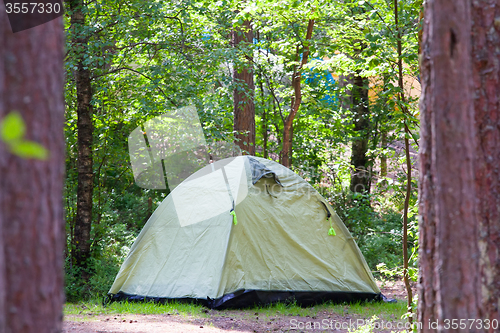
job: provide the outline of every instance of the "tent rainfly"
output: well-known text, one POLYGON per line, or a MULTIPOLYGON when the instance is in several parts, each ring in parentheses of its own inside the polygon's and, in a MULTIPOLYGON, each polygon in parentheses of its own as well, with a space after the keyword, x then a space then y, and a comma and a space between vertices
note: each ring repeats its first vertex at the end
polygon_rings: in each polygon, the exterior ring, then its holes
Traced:
POLYGON ((361 252, 346 227, 324 198, 307 182, 289 169, 275 162, 256 157, 240 156, 217 161, 203 168, 186 179, 167 196, 148 221, 134 243, 109 292, 110 300, 194 300, 214 309, 246 307, 251 305, 293 300, 302 306, 330 300, 336 302, 381 299, 382 295, 361 252))

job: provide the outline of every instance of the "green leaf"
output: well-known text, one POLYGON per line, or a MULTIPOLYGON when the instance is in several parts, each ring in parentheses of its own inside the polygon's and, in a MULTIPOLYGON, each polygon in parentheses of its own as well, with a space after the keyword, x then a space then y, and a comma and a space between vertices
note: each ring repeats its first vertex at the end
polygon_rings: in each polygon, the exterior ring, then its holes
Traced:
POLYGON ((31 141, 23 141, 19 142, 14 143, 16 144, 11 145, 11 149, 12 153, 24 158, 30 158, 42 160, 46 160, 48 158, 49 154, 48 150, 41 145, 35 142, 31 141))
POLYGON ((0 124, 0 138, 7 143, 13 142, 14 141, 21 140, 25 134, 26 130, 26 127, 21 115, 17 112, 13 111, 13 112, 9 113, 0 124))

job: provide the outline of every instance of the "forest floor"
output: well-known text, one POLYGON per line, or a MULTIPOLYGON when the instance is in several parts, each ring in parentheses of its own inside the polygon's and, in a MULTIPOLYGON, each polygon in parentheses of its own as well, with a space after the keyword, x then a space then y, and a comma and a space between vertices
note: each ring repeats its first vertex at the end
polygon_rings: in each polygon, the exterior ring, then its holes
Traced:
POLYGON ((271 308, 257 308, 242 310, 226 310, 222 311, 203 309, 200 314, 189 314, 172 311, 163 314, 97 313, 82 311, 78 314, 64 314, 63 333, 119 333, 123 332, 144 333, 163 333, 202 332, 206 333, 221 332, 229 333, 297 332, 353 332, 357 329, 361 332, 401 332, 406 321, 400 317, 406 310, 406 291, 401 281, 387 281, 379 284, 383 294, 389 298, 394 298, 398 300, 397 304, 381 303, 376 304, 372 303, 355 305, 327 305, 310 308, 289 310, 286 306, 271 308), (371 324, 372 330, 366 330, 366 320, 370 320, 374 314, 378 317, 371 324))

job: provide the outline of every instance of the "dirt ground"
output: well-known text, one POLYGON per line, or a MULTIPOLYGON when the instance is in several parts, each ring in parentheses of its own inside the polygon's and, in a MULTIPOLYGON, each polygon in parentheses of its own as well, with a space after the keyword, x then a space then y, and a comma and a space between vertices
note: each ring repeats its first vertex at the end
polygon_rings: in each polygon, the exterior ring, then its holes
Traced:
MULTIPOLYGON (((353 328, 358 319, 366 319, 358 315, 345 313, 341 315, 321 310, 315 317, 299 317, 285 314, 271 317, 251 310, 236 310, 220 312, 206 309, 207 318, 191 317, 170 314, 158 315, 73 315, 65 318, 63 325, 63 333, 120 333, 124 332, 143 333, 187 333, 196 332, 211 333, 215 332, 236 333, 246 332, 250 333, 277 332, 348 332, 348 328, 353 328)), ((401 281, 389 282, 380 286, 384 295, 390 298, 394 298, 404 302, 406 292, 401 281)), ((390 330, 384 329, 375 331, 380 332, 399 331, 394 328, 390 330)), ((399 318, 392 318, 394 325, 399 318)))

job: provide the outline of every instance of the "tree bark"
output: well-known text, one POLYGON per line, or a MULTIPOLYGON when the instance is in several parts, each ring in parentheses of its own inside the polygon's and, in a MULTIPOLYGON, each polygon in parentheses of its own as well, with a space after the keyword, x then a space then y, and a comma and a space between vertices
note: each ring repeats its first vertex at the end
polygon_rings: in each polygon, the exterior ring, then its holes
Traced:
MULTIPOLYGON (((5 9, 3 1, 0 5, 0 123, 7 112, 4 105, 3 98, 5 94, 6 86, 4 70, 5 71, 4 61, 6 54, 5 55, 6 36, 9 32, 9 26, 8 19, 5 14, 5 9)), ((6 260, 3 242, 4 236, 3 228, 4 220, 2 212, 0 210, 0 241, 2 242, 0 245, 0 322, 0 332, 6 332, 7 326, 7 314, 5 310, 7 301, 6 297, 7 284, 6 277, 6 260)), ((0 163, 3 159, 3 156, 7 154, 5 146, 0 139, 0 163)), ((4 196, 9 194, 3 192, 3 185, 0 189, 0 208, 2 204, 4 196)), ((3 178, 0 178, 0 186, 1 184, 3 178)))
POLYGON ((63 266, 64 228, 62 195, 64 174, 64 140, 63 61, 64 43, 63 26, 61 18, 15 34, 11 33, 3 3, 0 3, 0 121, 14 109, 21 114, 26 125, 26 139, 41 143, 50 153, 48 160, 42 161, 17 157, 8 151, 6 145, 0 141, 0 332, 13 332, 40 333, 61 331, 63 292, 63 266))
MULTIPOLYGON (((234 114, 234 120, 235 142, 246 154, 255 155, 255 113, 254 96, 255 90, 253 70, 251 63, 252 55, 246 54, 247 60, 243 65, 234 64, 233 77, 236 87, 233 92, 234 114)), ((232 34, 233 44, 236 48, 253 43, 253 32, 250 21, 244 21, 242 29, 235 29, 232 34)))
POLYGON ((357 136, 353 138, 351 157, 351 164, 355 170, 351 177, 350 189, 352 192, 369 193, 371 180, 370 173, 368 169, 369 160, 367 156, 370 123, 369 119, 368 94, 368 79, 357 76, 353 76, 353 88, 351 94, 352 101, 351 105, 354 115, 354 130, 357 134, 357 136))
POLYGON ((87 38, 82 30, 85 25, 85 14, 82 9, 84 5, 82 0, 71 0, 69 3, 69 8, 72 12, 71 19, 71 24, 73 31, 73 45, 76 50, 77 64, 77 68, 75 72, 75 77, 77 93, 77 112, 78 118, 77 122, 78 136, 78 159, 77 164, 78 174, 77 197, 77 209, 73 243, 74 249, 73 257, 75 266, 82 269, 82 277, 86 282, 89 276, 88 271, 88 261, 91 249, 90 235, 92 223, 93 171, 92 143, 93 139, 92 107, 91 104, 92 96, 90 70, 84 63, 84 55, 87 51, 87 38))
POLYGON ((297 45, 296 58, 296 62, 301 64, 294 66, 294 71, 292 77, 292 87, 294 91, 294 96, 292 97, 291 108, 290 112, 284 121, 283 134, 283 138, 281 154, 281 164, 289 168, 292 164, 293 131, 293 122, 301 104, 302 96, 301 86, 302 70, 303 66, 307 64, 309 53, 309 45, 307 44, 311 39, 315 20, 309 18, 305 39, 306 43, 303 47, 302 59, 300 61, 300 49, 297 45))
POLYGON ((263 85, 262 78, 259 82, 259 84, 260 90, 263 110, 262 117, 262 126, 261 126, 263 138, 263 158, 267 159, 268 157, 268 127, 267 110, 266 110, 269 105, 269 102, 265 100, 264 90, 263 85))
POLYGON ((474 120, 474 94, 472 90, 471 49, 471 30, 470 1, 458 0, 427 0, 425 7, 425 18, 423 38, 421 71, 422 75, 420 166, 419 192, 420 212, 420 243, 419 254, 420 268, 418 321, 423 324, 422 332, 445 332, 444 319, 483 319, 481 308, 481 287, 479 275, 479 262, 478 233, 474 168, 475 137, 474 120), (438 319, 441 325, 436 330, 428 326, 438 319))
MULTIPOLYGON (((387 177, 387 156, 384 154, 382 154, 380 158, 380 170, 381 168, 380 175, 382 177, 387 177)), ((383 131, 381 134, 381 145, 382 149, 386 150, 387 149, 388 141, 387 135, 388 135, 386 131, 383 131)))
MULTIPOLYGON (((388 161, 386 152, 388 148, 388 143, 389 145, 388 138, 389 132, 385 125, 386 125, 389 119, 388 119, 387 115, 381 125, 380 135, 381 139, 381 147, 384 151, 380 158, 380 177, 387 177, 388 171, 388 161)), ((388 74, 383 74, 383 84, 382 89, 386 90, 390 81, 390 78, 388 74)), ((385 106, 388 101, 388 97, 383 97, 381 101, 385 106)), ((386 179, 382 183, 387 184, 386 179)))
MULTIPOLYGON (((474 23, 471 36, 472 48, 472 74, 474 92, 475 128, 477 136, 477 142, 475 166, 475 173, 477 208, 477 217, 479 224, 479 248, 481 252, 480 268, 483 297, 483 318, 500 321, 499 305, 500 295, 500 173, 498 167, 500 163, 500 129, 499 125, 500 103, 500 53, 497 48, 500 43, 500 0, 486 0, 481 2, 473 1, 471 7, 471 19, 474 23)), ((489 331, 493 333, 492 327, 489 331)))

